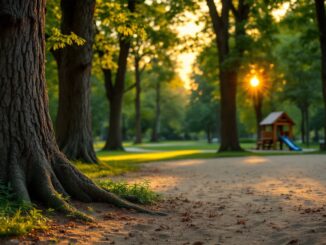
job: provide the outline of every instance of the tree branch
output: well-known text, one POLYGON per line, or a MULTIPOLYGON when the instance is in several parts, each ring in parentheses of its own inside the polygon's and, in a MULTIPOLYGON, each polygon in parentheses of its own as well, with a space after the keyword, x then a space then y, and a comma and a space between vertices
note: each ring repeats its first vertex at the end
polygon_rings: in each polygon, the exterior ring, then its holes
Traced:
POLYGON ((145 63, 140 69, 140 74, 141 74, 145 71, 146 67, 148 64, 149 63, 145 63))
POLYGON ((129 86, 129 87, 124 90, 124 93, 126 93, 136 87, 136 83, 133 84, 129 86))
POLYGON ((315 0, 316 13, 318 26, 322 39, 326 37, 326 32, 325 34, 326 28, 326 19, 325 6, 324 1, 320 0, 315 0))
POLYGON ((231 0, 230 7, 230 8, 232 12, 236 19, 238 19, 239 15, 238 11, 235 7, 232 1, 231 0))
POLYGON ((215 5, 214 0, 206 0, 209 9, 209 13, 211 17, 213 23, 213 27, 216 34, 220 32, 221 26, 221 17, 219 15, 215 5))

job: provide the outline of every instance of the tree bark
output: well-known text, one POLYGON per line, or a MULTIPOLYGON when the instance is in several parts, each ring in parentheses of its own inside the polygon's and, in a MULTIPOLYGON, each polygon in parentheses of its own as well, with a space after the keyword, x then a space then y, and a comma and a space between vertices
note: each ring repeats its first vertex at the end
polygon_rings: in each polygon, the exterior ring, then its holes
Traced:
POLYGON ((140 60, 136 55, 135 60, 135 75, 136 87, 135 106, 135 144, 141 144, 142 142, 142 136, 141 117, 141 75, 140 68, 139 64, 140 60))
POLYGON ((213 29, 216 36, 216 44, 218 49, 219 59, 219 76, 220 80, 221 108, 221 126, 220 128, 221 144, 218 152, 229 151, 240 151, 242 150, 239 143, 236 114, 236 101, 237 79, 237 71, 236 73, 237 66, 231 67, 225 63, 229 56, 230 51, 229 46, 229 12, 231 8, 231 1, 227 0, 222 0, 222 10, 220 16, 218 12, 214 0, 206 0, 209 9, 209 13, 213 24, 213 29))
POLYGON ((48 109, 48 99, 46 90, 45 71, 45 39, 44 30, 45 8, 45 0, 14 1, 1 1, 0 16, 0 114, 0 182, 6 185, 10 184, 17 200, 24 201, 28 203, 32 202, 31 196, 45 205, 80 218, 90 220, 89 217, 79 212, 64 198, 69 196, 77 200, 85 202, 108 202, 120 207, 132 208, 144 213, 154 213, 143 208, 119 198, 113 194, 96 186, 93 182, 75 168, 60 151, 56 142, 48 109))
MULTIPOLYGON (((326 21, 325 4, 324 0, 315 0, 316 14, 319 32, 319 36, 321 52, 321 70, 322 88, 323 94, 324 106, 325 116, 326 114, 326 21)), ((326 139, 326 119, 324 122, 324 139, 326 139)))
MULTIPOLYGON (((112 83, 112 77, 105 81, 106 85, 105 87, 110 98, 108 96, 110 109, 109 122, 108 136, 103 150, 115 151, 119 150, 124 150, 123 146, 122 127, 122 115, 123 97, 125 90, 125 79, 127 68, 127 61, 129 54, 131 43, 129 38, 120 37, 119 46, 118 68, 117 73, 115 77, 115 84, 112 83), (107 82, 111 83, 108 86, 107 82)), ((135 8, 136 0, 128 0, 128 8, 130 12, 134 12, 135 8)), ((107 69, 103 69, 105 78, 106 77, 105 70, 107 69)))
POLYGON ((157 81, 155 89, 156 93, 155 106, 155 117, 154 121, 152 134, 151 138, 151 142, 158 142, 159 140, 160 127, 161 109, 161 85, 159 81, 157 81))
POLYGON ((86 40, 86 44, 82 46, 68 46, 60 50, 56 51, 56 58, 58 66, 59 80, 59 101, 58 112, 56 122, 56 136, 59 147, 70 160, 78 160, 88 163, 96 163, 97 159, 93 145, 90 102, 90 81, 93 53, 92 48, 94 36, 94 22, 93 18, 95 5, 95 0, 89 0, 85 1, 79 0, 62 0, 61 5, 62 13, 61 30, 63 34, 69 34, 73 32, 86 40))

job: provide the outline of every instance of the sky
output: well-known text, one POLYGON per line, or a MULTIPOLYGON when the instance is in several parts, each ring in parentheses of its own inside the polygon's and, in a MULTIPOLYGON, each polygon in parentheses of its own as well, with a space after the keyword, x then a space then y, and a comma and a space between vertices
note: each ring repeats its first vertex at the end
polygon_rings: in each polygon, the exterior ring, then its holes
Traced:
MULTIPOLYGON (((197 52, 190 52, 186 51, 188 52, 183 52, 179 54, 177 59, 178 63, 178 71, 180 78, 183 80, 185 89, 191 89, 191 77, 192 67, 196 58, 197 52)), ((190 36, 194 36, 202 31, 204 25, 197 25, 196 20, 198 19, 198 15, 188 12, 184 14, 188 21, 185 24, 177 26, 178 33, 180 38, 190 36)), ((289 3, 285 3, 278 9, 273 10, 273 15, 276 21, 279 21, 286 13, 289 7, 289 3)), ((207 5, 202 5, 201 11, 208 11, 207 5)))

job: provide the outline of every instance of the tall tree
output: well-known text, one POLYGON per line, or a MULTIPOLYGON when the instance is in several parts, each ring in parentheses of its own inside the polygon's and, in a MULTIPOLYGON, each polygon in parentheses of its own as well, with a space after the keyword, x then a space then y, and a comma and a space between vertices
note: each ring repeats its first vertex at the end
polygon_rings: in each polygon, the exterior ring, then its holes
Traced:
POLYGON ((88 218, 80 213, 66 201, 68 196, 83 202, 108 202, 120 207, 133 208, 141 212, 154 213, 143 208, 119 198, 107 191, 98 187, 94 183, 75 168, 60 151, 56 142, 48 109, 48 101, 45 78, 45 37, 44 32, 45 0, 13 1, 1 1, 0 20, 1 29, 0 34, 0 146, 0 182, 4 184, 10 184, 18 200, 31 203, 31 197, 36 198, 47 206, 71 214, 88 218))
POLYGON ((301 114, 301 132, 302 142, 308 144, 310 140, 309 111, 314 103, 316 103, 320 97, 318 91, 320 91, 320 79, 318 75, 318 71, 320 68, 320 64, 318 61, 319 52, 318 47, 318 43, 314 40, 305 43, 296 36, 287 37, 287 42, 281 46, 279 57, 279 65, 283 70, 284 77, 286 81, 283 94, 285 100, 288 100, 297 106, 301 114))
MULTIPOLYGON (((113 76, 112 69, 102 68, 105 79, 105 86, 107 97, 110 106, 108 136, 103 150, 123 150, 122 139, 122 115, 123 97, 125 90, 125 79, 127 68, 127 63, 131 45, 131 37, 119 35, 119 51, 117 65, 118 66, 114 79, 113 76)), ((134 13, 136 8, 136 0, 128 0, 128 5, 127 7, 130 13, 134 13)))
POLYGON ((150 142, 158 142, 160 137, 160 133, 161 117, 161 81, 156 81, 155 86, 155 115, 153 123, 153 128, 150 142))
POLYGON ((212 137, 217 135, 218 121, 217 113, 219 109, 219 105, 213 95, 215 86, 214 86, 208 81, 206 77, 196 74, 194 77, 194 84, 197 84, 196 88, 191 90, 191 94, 190 101, 188 108, 186 120, 187 126, 190 132, 198 132, 205 131, 207 140, 208 143, 212 143, 212 137))
POLYGON ((141 107, 141 87, 142 75, 146 67, 151 61, 153 59, 163 55, 177 42, 177 34, 171 29, 170 21, 175 15, 167 16, 166 3, 153 1, 150 5, 142 4, 140 12, 145 33, 146 33, 146 38, 139 37, 135 38, 132 44, 132 51, 131 53, 134 58, 135 82, 135 144, 142 143, 141 107))
POLYGON ((319 72, 321 67, 318 28, 315 19, 315 14, 313 10, 314 5, 313 1, 296 1, 292 8, 280 23, 280 31, 278 47, 275 50, 276 56, 278 60, 276 69, 283 75, 283 99, 288 100, 294 104, 299 110, 301 114, 301 137, 303 143, 309 144, 310 138, 310 115, 314 106, 320 105, 321 93, 321 84, 319 72))
POLYGON ((152 68, 150 72, 152 76, 152 82, 153 88, 155 92, 154 113, 154 118, 152 123, 152 127, 151 142, 158 142, 160 138, 161 121, 162 101, 162 84, 165 83, 170 82, 175 72, 172 64, 172 60, 167 55, 160 57, 160 60, 156 59, 152 60, 152 68))
POLYGON ((75 45, 67 46, 62 49, 57 49, 54 53, 58 66, 59 80, 59 104, 56 122, 56 136, 59 147, 70 160, 79 160, 89 163, 95 163, 97 160, 93 144, 91 120, 90 97, 90 81, 93 53, 92 48, 94 36, 94 20, 93 20, 95 4, 95 0, 89 0, 85 1, 79 0, 62 0, 61 3, 62 16, 61 21, 61 31, 63 35, 68 35, 72 32, 87 41, 85 45, 79 46, 75 45))
MULTIPOLYGON (((315 4, 317 20, 319 32, 319 36, 321 52, 321 70, 322 88, 324 101, 324 105, 325 115, 326 113, 326 20, 325 1, 323 0, 315 0, 315 4)), ((324 139, 326 139, 326 121, 325 119, 324 126, 324 139)))
POLYGON ((192 75, 193 80, 189 104, 188 107, 186 121, 187 126, 190 132, 198 132, 205 131, 208 143, 212 143, 212 136, 219 136, 219 121, 220 117, 218 116, 219 108, 219 92, 216 84, 218 80, 218 73, 216 69, 216 63, 217 49, 213 42, 210 43, 214 45, 209 45, 197 56, 192 75))
POLYGON ((134 143, 137 144, 143 143, 142 142, 142 136, 141 117, 141 82, 142 68, 140 68, 140 61, 141 57, 137 55, 134 56, 135 76, 135 84, 136 88, 135 103, 135 139, 134 143))
MULTIPOLYGON (((220 132, 221 139, 220 152, 225 151, 237 151, 242 150, 239 144, 236 114, 236 103, 237 81, 237 72, 238 66, 235 64, 228 64, 230 59, 230 47, 229 42, 230 36, 229 32, 230 24, 230 19, 229 14, 230 10, 235 8, 230 0, 221 0, 222 8, 221 13, 219 13, 214 0, 206 0, 209 9, 209 13, 212 21, 214 32, 216 36, 216 44, 218 49, 219 67, 221 106, 220 110, 221 122, 220 132)), ((236 30, 236 35, 243 35, 244 31, 243 23, 236 30)), ((245 1, 240 0, 238 1, 243 3, 245 1)), ((239 4, 239 9, 243 5, 239 4)), ((237 10, 233 11, 237 13, 237 10)))

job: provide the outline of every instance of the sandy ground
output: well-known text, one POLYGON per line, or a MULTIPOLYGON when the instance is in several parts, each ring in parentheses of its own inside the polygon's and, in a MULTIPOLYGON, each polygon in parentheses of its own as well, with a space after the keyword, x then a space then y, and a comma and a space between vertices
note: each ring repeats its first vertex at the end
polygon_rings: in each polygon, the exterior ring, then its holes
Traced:
MULTIPOLYGON (((225 158, 209 160, 189 160, 146 164, 142 171, 118 178, 132 182, 146 180, 150 181, 152 188, 164 194, 166 200, 157 206, 150 208, 164 210, 169 214, 165 217, 159 217, 140 214, 124 210, 118 210, 103 204, 92 204, 88 209, 97 219, 98 223, 86 225, 62 220, 60 224, 54 225, 50 231, 21 239, 21 242, 32 243, 89 244, 222 244, 326 244, 326 155, 296 155, 291 156, 225 158)), ((10 243, 19 242, 12 239, 10 243)), ((80 208, 87 209, 83 204, 80 208)))

